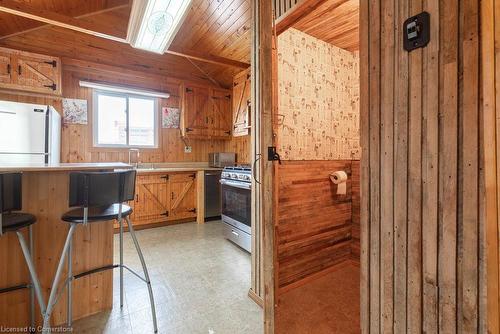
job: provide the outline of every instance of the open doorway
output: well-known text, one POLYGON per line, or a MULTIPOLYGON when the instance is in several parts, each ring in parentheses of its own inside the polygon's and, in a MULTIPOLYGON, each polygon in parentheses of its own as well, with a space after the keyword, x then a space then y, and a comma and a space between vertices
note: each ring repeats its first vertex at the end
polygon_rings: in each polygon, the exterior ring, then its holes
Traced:
POLYGON ((360 333, 360 151, 359 2, 327 0, 319 2, 291 19, 285 16, 277 21, 276 32, 275 82, 277 94, 273 127, 276 148, 282 162, 275 167, 275 185, 274 194, 277 205, 275 219, 275 259, 274 263, 275 285, 275 333, 360 333))

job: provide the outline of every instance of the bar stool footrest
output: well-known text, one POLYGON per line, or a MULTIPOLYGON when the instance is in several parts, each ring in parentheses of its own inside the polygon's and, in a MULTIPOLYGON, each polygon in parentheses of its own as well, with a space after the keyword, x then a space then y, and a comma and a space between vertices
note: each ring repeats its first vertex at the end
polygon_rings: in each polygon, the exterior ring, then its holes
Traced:
POLYGON ((121 266, 118 264, 112 264, 114 265, 110 265, 97 268, 89 270, 90 271, 83 272, 73 276, 72 279, 76 280, 77 279, 93 274, 101 272, 108 270, 111 270, 117 268, 122 267, 126 269, 144 282, 148 284, 149 282, 139 274, 127 266, 125 265, 121 266))
POLYGON ((90 271, 83 272, 73 276, 73 280, 74 278, 75 280, 89 275, 101 272, 108 270, 111 270, 116 268, 120 266, 119 265, 113 264, 114 265, 110 265, 97 268, 89 270, 90 271))
POLYGON ((31 288, 32 285, 30 284, 21 284, 23 285, 19 285, 5 288, 0 289, 0 294, 6 293, 23 289, 27 289, 31 288))

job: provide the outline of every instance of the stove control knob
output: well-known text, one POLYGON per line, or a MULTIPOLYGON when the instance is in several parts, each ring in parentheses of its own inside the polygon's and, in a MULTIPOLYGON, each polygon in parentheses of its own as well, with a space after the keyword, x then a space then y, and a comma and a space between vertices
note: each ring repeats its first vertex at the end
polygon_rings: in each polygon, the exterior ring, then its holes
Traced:
POLYGON ((250 175, 245 175, 244 179, 248 181, 252 180, 251 179, 250 175))
POLYGON ((231 173, 231 178, 236 179, 238 179, 238 175, 234 173, 232 175, 231 173))

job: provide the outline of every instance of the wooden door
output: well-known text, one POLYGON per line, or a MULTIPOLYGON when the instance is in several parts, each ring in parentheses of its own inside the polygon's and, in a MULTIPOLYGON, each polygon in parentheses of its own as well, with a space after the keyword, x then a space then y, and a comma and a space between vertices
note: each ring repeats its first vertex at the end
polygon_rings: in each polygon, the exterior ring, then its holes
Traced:
POLYGON ((230 138, 232 131, 232 119, 231 106, 232 108, 231 99, 231 94, 228 90, 214 89, 213 88, 211 96, 211 111, 209 128, 212 136, 220 139, 230 138))
POLYGON ((11 57, 9 53, 1 52, 0 50, 0 83, 5 84, 10 84, 12 80, 12 76, 11 74, 12 72, 11 57))
POLYGON ((191 218, 196 218, 196 173, 188 173, 170 174, 170 212, 169 219, 173 220, 191 218))
POLYGON ((14 69, 17 74, 17 79, 15 83, 23 89, 37 92, 53 94, 61 94, 60 66, 61 68, 60 60, 57 58, 26 53, 21 53, 15 56, 16 61, 14 65, 14 69))
POLYGON ((209 104, 210 104, 209 97, 209 88, 205 87, 190 85, 186 85, 184 93, 183 106, 183 126, 182 131, 184 136, 189 137, 206 138, 210 138, 209 126, 208 128, 210 111, 209 104))
POLYGON ((161 218, 166 219, 168 217, 170 204, 168 175, 164 174, 156 174, 152 175, 140 175, 137 177, 136 192, 136 196, 134 204, 134 221, 155 221, 161 218))
POLYGON ((242 136, 249 135, 250 125, 250 109, 251 91, 250 70, 246 70, 234 77, 233 90, 232 109, 233 127, 232 131, 234 136, 242 136))

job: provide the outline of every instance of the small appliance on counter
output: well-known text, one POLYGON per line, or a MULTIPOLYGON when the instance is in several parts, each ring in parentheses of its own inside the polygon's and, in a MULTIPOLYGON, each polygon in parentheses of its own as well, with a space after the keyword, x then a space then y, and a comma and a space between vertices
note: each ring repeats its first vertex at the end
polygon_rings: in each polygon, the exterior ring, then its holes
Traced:
POLYGON ((234 166, 236 162, 236 154, 233 152, 220 152, 216 153, 209 153, 209 165, 210 167, 221 168, 229 166, 234 166))
POLYGON ((38 105, 4 101, 0 101, 0 164, 33 163, 48 163, 55 164, 60 163, 61 118, 59 114, 52 106, 44 105, 38 105))
POLYGON ((251 170, 250 166, 225 167, 222 173, 220 182, 221 186, 222 219, 224 226, 224 234, 225 238, 231 241, 250 253, 251 251, 251 235, 252 231, 251 212, 251 170))

